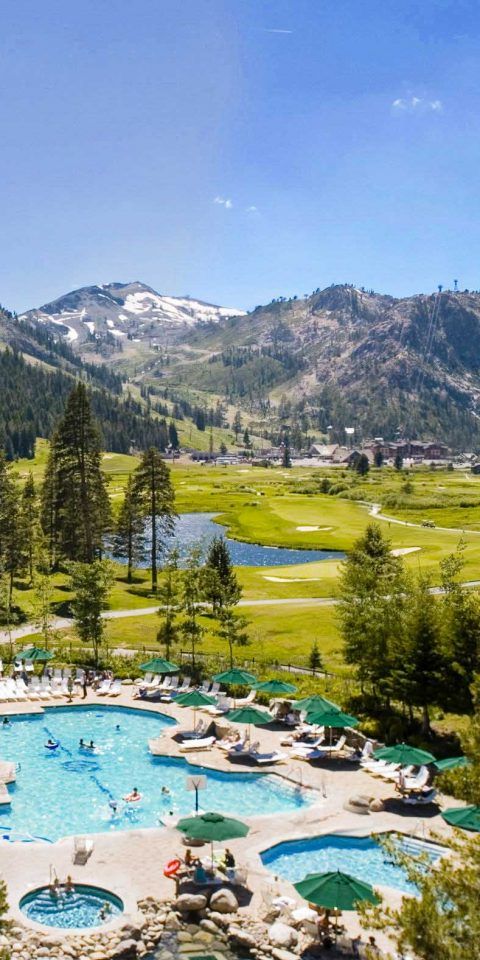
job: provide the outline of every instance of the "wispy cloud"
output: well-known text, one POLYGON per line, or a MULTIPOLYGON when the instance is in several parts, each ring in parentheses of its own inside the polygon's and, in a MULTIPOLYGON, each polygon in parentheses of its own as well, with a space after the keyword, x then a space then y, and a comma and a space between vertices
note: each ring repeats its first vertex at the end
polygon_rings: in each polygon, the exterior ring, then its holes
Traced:
POLYGON ((288 29, 272 28, 265 28, 265 32, 275 34, 285 35, 289 35, 293 33, 293 31, 288 29))
POLYGON ((258 208, 254 205, 249 205, 251 206, 246 207, 246 212, 252 213, 256 213, 258 212, 258 208))
POLYGON ((443 108, 442 101, 438 99, 432 100, 425 98, 414 96, 410 96, 405 98, 398 98, 393 101, 391 105, 393 111, 398 112, 411 113, 442 112, 443 108))
POLYGON ((220 205, 227 209, 232 209, 233 205, 232 201, 228 198, 224 198, 220 196, 216 196, 213 201, 214 204, 220 205))

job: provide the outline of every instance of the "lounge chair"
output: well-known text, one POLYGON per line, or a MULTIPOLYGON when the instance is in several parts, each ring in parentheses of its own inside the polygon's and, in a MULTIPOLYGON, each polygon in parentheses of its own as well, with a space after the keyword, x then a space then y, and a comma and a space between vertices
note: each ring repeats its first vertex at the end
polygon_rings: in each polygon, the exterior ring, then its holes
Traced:
POLYGON ((260 765, 267 765, 282 762, 288 758, 287 754, 276 751, 261 753, 256 750, 250 749, 248 756, 256 763, 260 765))
POLYGON ((420 790, 427 786, 430 775, 427 766, 421 766, 414 777, 406 777, 404 784, 404 788, 408 791, 420 790))
POLYGON ((185 752, 205 749, 209 749, 215 742, 215 736, 210 736, 205 738, 191 739, 181 743, 179 748, 181 752, 185 752))
POLYGON ((199 692, 206 694, 208 694, 210 689, 211 683, 210 681, 204 680, 199 688, 199 692))
POLYGON ((247 696, 243 698, 237 699, 234 700, 235 706, 236 709, 245 706, 252 704, 256 700, 257 690, 251 690, 247 696))
POLYGON ((122 686, 121 681, 117 679, 113 681, 111 685, 107 695, 110 697, 115 697, 121 694, 122 686))
POLYGON ((207 713, 211 716, 220 716, 225 714, 229 711, 231 707, 231 703, 229 699, 223 698, 219 698, 215 705, 207 706, 201 708, 203 712, 207 713))
POLYGON ((224 696, 226 695, 226 691, 222 691, 220 688, 220 682, 214 681, 208 694, 213 697, 224 696))
POLYGON ((186 693, 190 691, 191 681, 191 677, 183 676, 182 684, 178 687, 177 694, 181 694, 186 693))
POLYGON ((322 734, 317 740, 311 743, 307 744, 298 744, 291 752, 291 757, 298 759, 304 759, 313 751, 319 748, 324 742, 324 735, 322 734))
POLYGON ((434 788, 422 791, 417 794, 414 793, 408 796, 404 796, 402 799, 403 803, 410 805, 424 805, 433 803, 436 797, 438 791, 434 788))
POLYGON ((241 749, 237 749, 237 745, 234 745, 228 752, 228 758, 232 760, 235 759, 249 758, 253 752, 258 752, 260 746, 260 742, 258 741, 250 745, 244 743, 241 749))
POLYGON ((180 735, 183 740, 192 739, 197 739, 202 737, 206 731, 208 727, 206 720, 200 719, 193 730, 180 731, 180 735))
POLYGON ((104 680, 96 692, 98 696, 106 696, 109 692, 112 685, 112 680, 104 680))
POLYGON ((73 854, 72 859, 73 863, 81 865, 86 863, 93 851, 94 847, 93 840, 89 838, 81 836, 75 836, 74 841, 73 854))
POLYGON ((246 741, 246 737, 244 737, 234 741, 228 738, 221 741, 217 742, 217 746, 222 750, 228 753, 233 752, 240 752, 244 749, 246 741))

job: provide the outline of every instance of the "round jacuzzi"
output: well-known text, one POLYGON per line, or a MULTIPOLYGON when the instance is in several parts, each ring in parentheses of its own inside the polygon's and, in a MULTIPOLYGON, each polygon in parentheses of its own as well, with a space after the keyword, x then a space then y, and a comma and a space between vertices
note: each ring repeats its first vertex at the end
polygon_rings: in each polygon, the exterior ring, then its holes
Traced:
POLYGON ((23 896, 19 904, 21 911, 31 920, 46 926, 60 928, 86 928, 102 926, 115 918, 123 912, 124 905, 121 899, 114 894, 104 889, 89 885, 73 883, 70 889, 67 885, 59 885, 57 889, 48 886, 36 889, 23 896))

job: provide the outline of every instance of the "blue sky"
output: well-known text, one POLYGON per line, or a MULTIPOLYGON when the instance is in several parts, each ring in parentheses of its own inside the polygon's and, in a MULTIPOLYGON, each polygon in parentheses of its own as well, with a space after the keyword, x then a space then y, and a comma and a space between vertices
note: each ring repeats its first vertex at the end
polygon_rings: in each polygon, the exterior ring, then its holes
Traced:
POLYGON ((475 0, 158 0, 3 0, 0 36, 1 87, 0 208, 2 212, 0 263, 0 303, 20 311, 88 283, 141 279, 163 293, 193 296, 246 309, 277 296, 305 293, 333 282, 350 282, 399 295, 431 290, 458 277, 461 287, 480 288, 480 12, 475 0))

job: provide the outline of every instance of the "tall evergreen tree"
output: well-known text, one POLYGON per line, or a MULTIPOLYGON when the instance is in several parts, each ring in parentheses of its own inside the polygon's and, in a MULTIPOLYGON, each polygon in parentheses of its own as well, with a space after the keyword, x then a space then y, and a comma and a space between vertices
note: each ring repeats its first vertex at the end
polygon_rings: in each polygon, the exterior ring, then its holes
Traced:
POLYGON ((152 592, 156 592, 158 580, 158 562, 165 549, 165 538, 172 534, 174 527, 174 492, 169 469, 159 452, 155 448, 151 448, 144 453, 140 464, 134 473, 133 489, 141 507, 143 515, 148 518, 150 534, 151 580, 152 592))
POLYGON ((178 641, 180 630, 178 620, 179 613, 180 591, 178 564, 179 555, 177 549, 173 549, 168 555, 164 567, 163 574, 157 594, 160 604, 158 612, 161 621, 156 640, 165 648, 165 657, 169 660, 172 649, 178 641))
POLYGON ((21 521, 26 557, 26 563, 28 570, 29 581, 32 585, 34 578, 34 569, 35 557, 39 546, 40 538, 39 513, 39 507, 37 493, 32 473, 30 472, 23 488, 21 500, 21 521))
POLYGON ((172 420, 169 425, 168 430, 169 443, 172 449, 175 451, 179 449, 179 439, 177 430, 175 422, 172 420))
POLYGON ((224 607, 235 605, 240 600, 241 590, 231 560, 227 544, 223 537, 214 537, 211 541, 202 573, 203 589, 204 598, 211 603, 214 615, 224 607))
POLYGON ((202 641, 204 630, 199 620, 200 606, 202 599, 201 576, 201 553, 198 547, 193 547, 188 555, 182 581, 181 602, 182 621, 180 629, 183 637, 190 649, 192 670, 195 671, 196 665, 196 650, 202 641))
POLYGON ((74 594, 72 605, 75 626, 80 639, 93 647, 94 664, 98 665, 100 652, 105 633, 105 621, 102 616, 102 612, 107 608, 109 595, 113 580, 113 566, 110 561, 97 559, 88 564, 80 563, 69 563, 69 571, 71 579, 71 587, 74 594))
POLYGON ((9 601, 11 606, 14 579, 15 575, 20 572, 25 559, 24 555, 25 541, 21 524, 20 503, 20 497, 18 487, 12 476, 4 454, 0 450, 0 572, 8 576, 9 588, 9 601))
POLYGON ((61 558, 78 562, 91 563, 101 556, 104 537, 110 523, 110 508, 105 479, 101 470, 101 446, 99 430, 92 415, 89 398, 84 384, 80 383, 72 391, 68 399, 65 412, 52 440, 51 451, 43 493, 42 516, 47 519, 46 533, 61 558))
POLYGON ((236 614, 232 605, 224 606, 218 616, 219 626, 219 637, 228 645, 229 657, 229 664, 230 668, 234 668, 234 652, 236 647, 244 647, 250 643, 249 635, 247 631, 248 621, 245 617, 236 614))
POLYGON ((127 581, 131 584, 133 568, 141 563, 145 558, 145 523, 141 500, 138 491, 135 487, 132 475, 129 475, 112 542, 114 555, 127 560, 127 581))

